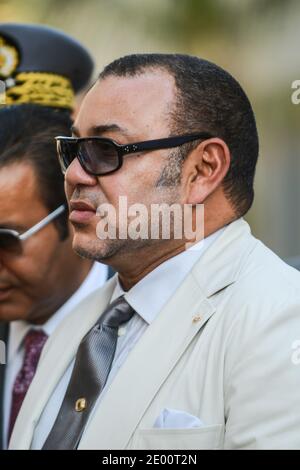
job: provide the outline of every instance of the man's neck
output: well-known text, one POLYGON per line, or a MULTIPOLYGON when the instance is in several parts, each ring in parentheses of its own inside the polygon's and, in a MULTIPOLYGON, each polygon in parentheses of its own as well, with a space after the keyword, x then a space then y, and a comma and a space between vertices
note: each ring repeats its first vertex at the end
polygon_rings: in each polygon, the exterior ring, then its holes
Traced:
POLYGON ((143 278, 161 264, 171 258, 177 255, 185 250, 185 243, 177 246, 172 246, 160 253, 156 252, 156 256, 153 256, 153 248, 151 249, 151 253, 146 253, 143 249, 143 254, 139 257, 138 250, 135 254, 135 266, 131 265, 131 269, 126 269, 126 266, 117 269, 119 276, 119 281, 124 291, 127 291, 140 281, 143 278), (139 258, 140 263, 136 262, 139 258))
MULTIPOLYGON (((119 273, 119 280, 124 291, 127 291, 140 281, 144 277, 162 263, 184 251, 199 240, 172 240, 165 244, 152 245, 147 247, 141 247, 140 251, 138 249, 131 254, 125 253, 116 263, 112 263, 112 267, 119 273)), ((228 218, 221 221, 209 220, 205 221, 204 239, 216 232, 223 227, 234 221, 236 217, 231 214, 228 218)))

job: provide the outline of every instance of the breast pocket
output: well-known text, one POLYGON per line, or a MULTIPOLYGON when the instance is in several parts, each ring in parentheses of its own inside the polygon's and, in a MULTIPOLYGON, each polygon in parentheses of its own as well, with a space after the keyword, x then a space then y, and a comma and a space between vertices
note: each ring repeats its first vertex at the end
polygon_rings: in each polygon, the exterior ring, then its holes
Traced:
POLYGON ((160 449, 165 450, 170 450, 185 449, 189 450, 220 449, 223 447, 223 441, 224 427, 221 423, 216 425, 204 426, 199 428, 181 429, 154 428, 144 429, 140 429, 135 433, 132 444, 132 448, 142 450, 160 449))

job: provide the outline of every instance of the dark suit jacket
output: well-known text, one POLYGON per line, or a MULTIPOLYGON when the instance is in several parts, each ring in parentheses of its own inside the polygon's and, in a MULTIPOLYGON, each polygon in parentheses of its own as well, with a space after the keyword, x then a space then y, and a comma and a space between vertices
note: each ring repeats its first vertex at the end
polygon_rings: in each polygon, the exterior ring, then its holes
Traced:
MULTIPOLYGON (((0 364, 0 450, 2 449, 3 437, 3 404, 4 396, 3 398, 4 388, 4 382, 5 364, 0 364)), ((5 323, 0 323, 0 340, 5 342, 5 343, 7 347, 8 329, 8 325, 5 323)))

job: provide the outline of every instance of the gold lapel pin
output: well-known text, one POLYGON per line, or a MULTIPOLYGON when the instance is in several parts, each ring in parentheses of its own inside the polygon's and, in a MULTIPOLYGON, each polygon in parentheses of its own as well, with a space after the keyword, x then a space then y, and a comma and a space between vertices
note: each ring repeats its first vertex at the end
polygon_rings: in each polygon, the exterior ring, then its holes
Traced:
POLYGON ((87 400, 84 398, 80 398, 76 401, 75 405, 75 409, 77 412, 81 412, 86 409, 87 405, 87 400))
POLYGON ((202 318, 202 316, 200 315, 195 315, 193 318, 192 322, 195 323, 199 322, 202 318))

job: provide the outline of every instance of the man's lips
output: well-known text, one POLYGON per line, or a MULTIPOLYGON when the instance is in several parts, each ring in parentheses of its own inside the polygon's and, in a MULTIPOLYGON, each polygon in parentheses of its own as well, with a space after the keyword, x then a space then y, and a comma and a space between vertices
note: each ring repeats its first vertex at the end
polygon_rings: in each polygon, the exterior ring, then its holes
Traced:
POLYGON ((80 223, 86 223, 95 215, 96 211, 96 209, 90 204, 84 201, 70 201, 70 214, 69 219, 71 222, 80 223))
POLYGON ((14 288, 14 286, 10 285, 1 285, 0 283, 0 301, 2 301, 9 297, 11 293, 14 288))

